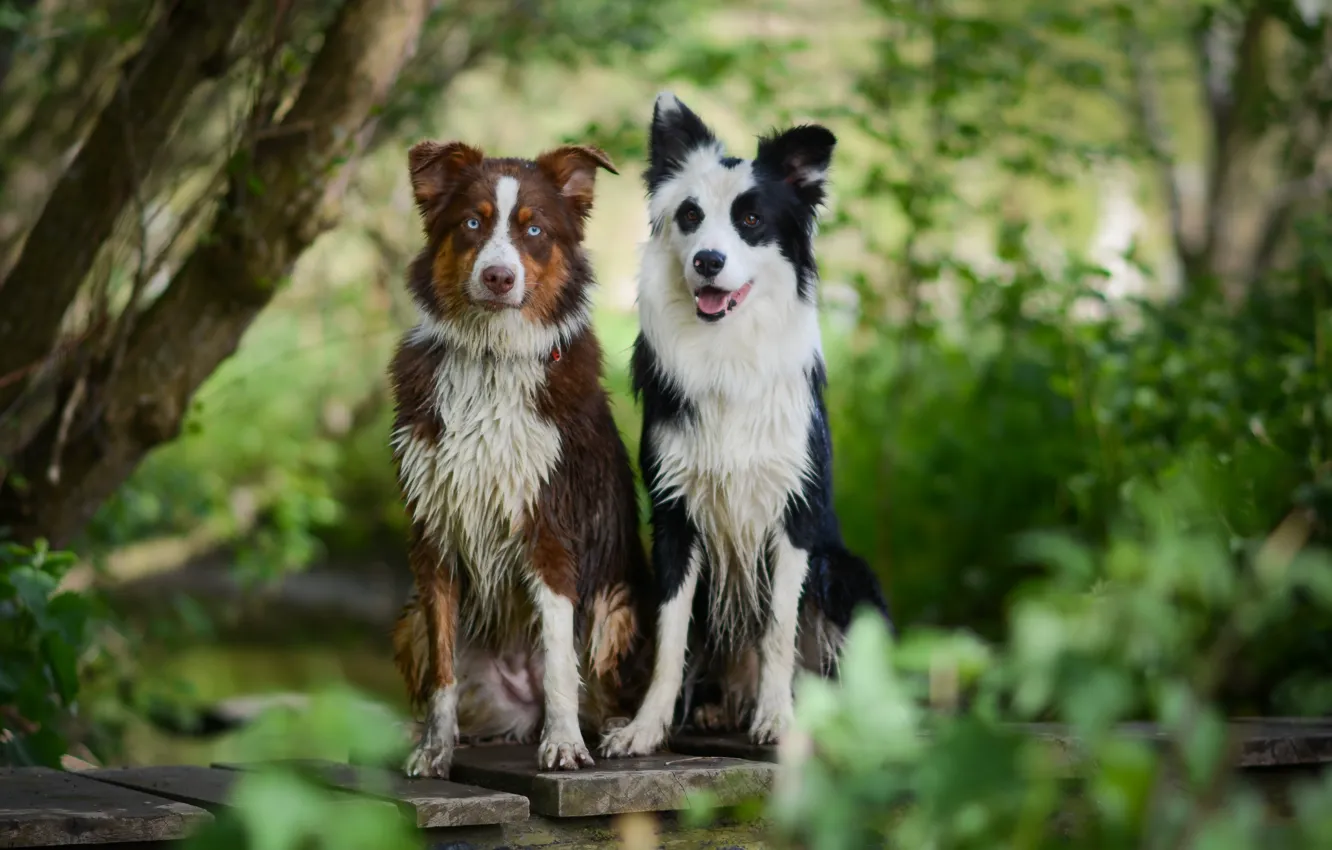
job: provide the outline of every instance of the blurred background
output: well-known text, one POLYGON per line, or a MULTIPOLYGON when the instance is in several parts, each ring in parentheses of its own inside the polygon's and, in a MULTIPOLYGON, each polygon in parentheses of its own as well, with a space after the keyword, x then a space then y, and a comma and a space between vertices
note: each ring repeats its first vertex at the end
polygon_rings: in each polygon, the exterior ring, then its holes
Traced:
MULTIPOLYGON (((1113 545, 1125 499, 1183 477, 1198 483, 1199 517, 1237 554, 1297 511, 1314 541, 1325 540, 1332 488, 1327 459, 1332 413, 1331 28, 1319 3, 1180 0, 1157 4, 1039 0, 756 0, 736 2, 577 0, 290 0, 197 4, 168 0, 3 0, 0 4, 0 523, 20 545, 8 554, 15 599, 45 564, 38 538, 75 556, 46 582, 82 601, 33 620, 32 647, 75 622, 80 650, 45 673, 10 667, 11 722, 66 665, 84 685, 72 736, 101 760, 198 764, 227 756, 226 712, 246 712, 236 697, 301 693, 339 681, 403 708, 386 635, 407 588, 404 520, 387 443, 392 408, 384 371, 396 339, 413 319, 402 276, 422 241, 406 175, 406 149, 418 139, 463 139, 494 154, 530 157, 561 142, 591 142, 609 151, 623 174, 600 176, 588 245, 600 280, 596 319, 621 432, 635 454, 640 422, 627 383, 638 247, 647 234, 640 178, 654 94, 670 87, 739 155, 752 155, 756 133, 796 121, 822 121, 838 135, 832 195, 818 236, 838 504, 847 538, 883 578, 898 625, 959 628, 996 639, 1010 601, 1038 571, 1014 542, 1026 531, 1061 529, 1097 551, 1113 545)), ((1328 707, 1329 617, 1298 606, 1233 665, 1221 696, 1233 712, 1315 713, 1328 707)))

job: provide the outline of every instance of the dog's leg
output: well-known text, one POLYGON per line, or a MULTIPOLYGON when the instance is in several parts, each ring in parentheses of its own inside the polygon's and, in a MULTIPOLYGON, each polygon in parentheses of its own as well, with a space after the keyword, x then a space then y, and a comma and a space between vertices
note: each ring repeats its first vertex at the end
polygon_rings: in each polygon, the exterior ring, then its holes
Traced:
POLYGON ((683 580, 660 607, 656 651, 652 680, 642 705, 633 720, 627 725, 607 735, 600 746, 602 754, 609 757, 644 755, 655 751, 661 747, 669 728, 683 681, 689 627, 695 591, 703 557, 701 545, 695 541, 689 553, 683 580))
POLYGON ((773 548, 773 567, 769 618, 759 645, 760 659, 758 694, 750 727, 750 737, 757 743, 775 743, 789 726, 793 716, 793 682, 800 595, 809 567, 809 553, 796 547, 785 534, 780 534, 773 548))
POLYGON ((539 766, 543 769, 575 770, 582 766, 594 763, 584 742, 579 725, 579 704, 580 678, 575 640, 574 611, 572 600, 568 596, 555 592, 543 581, 538 580, 536 587, 536 603, 541 621, 541 637, 545 660, 544 682, 546 717, 538 752, 539 766))
POLYGON ((574 770, 594 763, 584 742, 579 724, 579 701, 581 686, 578 652, 575 643, 574 602, 577 595, 577 563, 563 542, 568 537, 555 528, 548 511, 536 516, 533 539, 531 588, 540 623, 544 664, 545 720, 538 751, 538 764, 543 769, 574 770))
POLYGON ((457 709, 458 689, 455 674, 455 648, 457 635, 459 591, 452 557, 443 555, 425 535, 419 535, 413 542, 411 555, 420 602, 426 625, 430 694, 421 738, 408 760, 406 767, 408 775, 447 778, 458 733, 457 709))
POLYGON ((733 649, 727 653, 720 671, 720 699, 716 702, 698 706, 693 713, 694 725, 700 730, 725 733, 741 731, 747 727, 747 721, 758 691, 759 666, 757 649, 751 645, 733 649))

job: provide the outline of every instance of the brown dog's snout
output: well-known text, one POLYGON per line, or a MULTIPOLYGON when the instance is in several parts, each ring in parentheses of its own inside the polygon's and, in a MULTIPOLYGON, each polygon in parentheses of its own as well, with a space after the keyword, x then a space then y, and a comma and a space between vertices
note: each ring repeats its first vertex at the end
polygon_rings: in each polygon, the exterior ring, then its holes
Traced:
POLYGON ((484 268, 481 278, 484 284, 493 294, 502 296, 512 290, 515 282, 515 276, 513 271, 503 266, 494 265, 484 268))

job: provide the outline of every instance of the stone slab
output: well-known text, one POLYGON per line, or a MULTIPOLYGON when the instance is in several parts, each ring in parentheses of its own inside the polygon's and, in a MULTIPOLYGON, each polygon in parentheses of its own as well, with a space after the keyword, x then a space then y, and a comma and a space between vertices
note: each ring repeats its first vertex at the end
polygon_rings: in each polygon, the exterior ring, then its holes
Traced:
POLYGON ((774 763, 778 761, 777 747, 773 745, 762 745, 753 743, 745 734, 704 733, 684 732, 671 737, 670 750, 677 752, 695 755, 707 755, 736 758, 763 762, 774 763))
POLYGON ((98 844, 179 839, 213 817, 207 811, 191 805, 69 773, 46 768, 0 768, 0 848, 98 844))
POLYGON ((80 776, 178 801, 212 811, 217 811, 227 806, 237 775, 234 771, 191 765, 92 769, 81 772, 80 776))
POLYGON ((625 759, 598 759, 596 765, 575 771, 539 771, 534 746, 508 745, 460 748, 455 751, 452 778, 477 785, 527 796, 533 813, 553 817, 582 817, 653 811, 672 811, 686 807, 689 793, 707 791, 718 805, 731 806, 769 792, 776 769, 771 765, 737 759, 672 753, 625 759))
POLYGON ((500 826, 421 831, 424 846, 429 850, 584 850, 623 850, 628 847, 662 850, 762 850, 773 847, 765 822, 718 819, 702 827, 685 822, 674 812, 661 813, 633 813, 611 816, 579 818, 546 818, 536 815, 525 821, 500 826))
MULTIPOLYGON (((408 810, 417 828, 484 826, 526 820, 529 814, 529 801, 520 795, 443 780, 407 777, 398 772, 320 760, 290 760, 266 763, 286 765, 305 771, 331 787, 392 802, 408 810)), ((227 763, 216 766, 233 770, 253 770, 264 764, 227 763)))

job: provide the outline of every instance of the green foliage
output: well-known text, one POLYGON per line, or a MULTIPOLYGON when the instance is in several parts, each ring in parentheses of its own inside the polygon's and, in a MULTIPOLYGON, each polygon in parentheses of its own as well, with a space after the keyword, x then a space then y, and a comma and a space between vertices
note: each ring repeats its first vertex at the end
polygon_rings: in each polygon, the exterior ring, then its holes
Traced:
MULTIPOLYGON (((821 110, 828 120, 869 142, 870 156, 847 153, 851 165, 826 233, 862 245, 868 257, 844 269, 858 295, 855 332, 830 349, 830 414, 836 444, 838 500, 847 535, 880 568, 900 621, 970 626, 992 636, 1001 628, 1002 599, 1033 570, 1011 544, 1022 530, 1063 527, 1100 546, 1132 489, 1185 474, 1202 481, 1231 547, 1266 534, 1296 502, 1312 506, 1327 485, 1329 277, 1325 215, 1305 212, 1293 228, 1291 261, 1253 284, 1243 308, 1218 296, 1214 272, 1186 267, 1179 296, 1163 298, 1159 278, 1174 246, 1148 231, 1126 251, 1127 270, 1147 276, 1145 298, 1105 299, 1110 271, 1086 256, 1087 212, 1067 203, 1070 196, 1099 193, 1092 165, 1128 179, 1158 166, 1136 102, 1142 98, 1122 46, 1144 43, 1162 57, 1161 100, 1177 99, 1198 83, 1177 68, 1200 9, 1188 3, 1149 12, 1101 2, 1075 9, 1038 0, 1004 6, 884 1, 871 4, 883 19, 872 65, 857 76, 856 99, 821 110)), ((1322 650, 1312 628, 1278 641, 1284 651, 1253 660, 1250 691, 1306 658, 1322 650)))
POLYGON ((855 620, 845 648, 840 683, 809 677, 797 685, 797 734, 785 744, 783 777, 767 813, 785 836, 815 850, 872 846, 956 848, 1003 847, 1319 847, 1332 793, 1332 777, 1309 783, 1295 791, 1295 818, 1278 826, 1267 822, 1260 795, 1230 773, 1223 714, 1213 698, 1229 666, 1273 625, 1290 616, 1297 598, 1312 600, 1321 611, 1332 610, 1332 558, 1300 548, 1302 527, 1295 520, 1257 550, 1234 555, 1196 483, 1182 479, 1165 489, 1141 489, 1107 550, 1093 549, 1060 534, 1029 537, 1023 548, 1048 570, 1025 588, 1010 609, 1006 639, 990 645, 969 634, 910 629, 895 642, 880 619, 866 615, 855 620), (1008 720, 1064 722, 1077 744, 1063 747, 1008 720), (1125 730, 1120 723, 1146 717, 1166 734, 1158 746, 1125 730))
MULTIPOLYGON (((87 545, 99 550, 156 534, 189 532, 209 518, 230 535, 243 536, 238 558, 246 578, 272 577, 307 565, 325 549, 317 533, 334 527, 344 516, 338 488, 344 477, 354 482, 360 469, 355 453, 372 427, 381 450, 365 461, 378 471, 374 479, 392 485, 392 465, 387 450, 385 420, 358 423, 353 405, 369 387, 381 380, 393 331, 348 334, 338 329, 348 314, 361 308, 350 291, 323 305, 326 314, 313 330, 297 315, 276 312, 256 328, 243 352, 226 363, 196 397, 183 437, 150 457, 127 485, 99 513, 90 526, 87 545)), ((396 490, 381 503, 376 520, 396 504, 396 490)))
POLYGON ((77 592, 59 590, 60 581, 75 560, 69 553, 50 550, 42 540, 31 548, 0 541, 0 764, 59 766, 67 747, 64 727, 77 706, 80 687, 80 663, 89 643, 97 612, 90 598, 77 592))
POLYGON ((249 850, 297 850, 377 847, 392 850, 419 847, 412 821, 388 800, 390 789, 377 785, 376 774, 366 774, 364 790, 385 798, 355 797, 332 789, 292 764, 279 765, 281 759, 324 759, 374 765, 401 757, 405 742, 399 717, 351 692, 334 690, 316 696, 304 713, 270 712, 242 737, 238 751, 242 760, 271 762, 270 768, 244 773, 233 788, 230 811, 195 834, 186 845, 197 850, 245 848, 249 850))
MULTIPOLYGON (((1062 530, 1096 553, 1115 547, 1114 521, 1137 494, 1183 478, 1198 483, 1215 537, 1227 553, 1248 551, 1296 506, 1313 512, 1315 538, 1326 541, 1332 498, 1328 443, 1332 409, 1332 262, 1327 215, 1315 207, 1292 209, 1280 263, 1228 293, 1205 263, 1180 270, 1177 292, 1169 286, 1175 257, 1158 173, 1206 165, 1208 123, 1192 48, 1201 27, 1268 8, 1291 53, 1270 54, 1271 82, 1251 90, 1255 131, 1279 130, 1318 58, 1316 32, 1273 4, 1186 3, 1147 8, 1102 1, 1080 6, 1033 0, 1010 4, 873 0, 862 3, 749 3, 704 11, 690 4, 558 3, 537 10, 489 4, 439 7, 427 43, 380 127, 392 129, 394 187, 404 187, 400 150, 422 133, 470 138, 506 124, 491 137, 530 152, 545 144, 534 127, 557 126, 564 141, 599 143, 618 160, 623 177, 598 179, 599 214, 624 217, 623 194, 642 204, 638 171, 652 91, 674 85, 728 140, 747 147, 752 132, 790 120, 822 119, 838 133, 833 196, 820 233, 837 500, 845 535, 883 577, 898 624, 967 628, 990 641, 1000 639, 1009 623, 1007 601, 1040 571, 1040 558, 1020 537, 1029 530, 1062 530), (1121 256, 1089 255, 1106 176, 1125 183, 1150 218, 1121 256), (1151 54, 1163 120, 1178 150, 1156 150, 1140 116, 1130 46, 1151 54), (488 87, 467 112, 455 75, 473 68, 514 84, 488 87), (1142 298, 1109 298, 1105 293, 1120 261, 1146 278, 1142 298), (500 108, 551 81, 560 108, 532 102, 520 123, 500 108)), ((354 558, 363 547, 403 544, 403 517, 386 442, 390 417, 381 371, 404 318, 370 306, 392 288, 420 238, 412 212, 385 199, 376 212, 410 234, 367 247, 355 225, 340 231, 329 261, 262 316, 240 350, 204 387, 184 437, 154 454, 95 520, 87 543, 96 549, 215 524, 237 540, 246 576, 274 576, 331 552, 354 558), (387 269, 365 269, 370 248, 380 248, 387 269), (352 410, 350 428, 328 427, 336 410, 352 410)), ((1290 711, 1332 706, 1325 659, 1332 658, 1332 616, 1301 600, 1234 664, 1217 698, 1228 711, 1290 711)), ((633 318, 605 309, 597 314, 616 417, 633 454, 639 437, 638 413, 628 393, 627 354, 635 329, 633 318)), ((607 254, 642 237, 634 222, 608 229, 594 216, 593 257, 604 282, 607 254)), ((1195 210, 1245 219, 1254 209, 1195 210)))
POLYGON ((1182 473, 1205 477, 1212 506, 1234 544, 1267 533, 1290 507, 1301 484, 1317 480, 1321 454, 1309 455, 1326 428, 1313 413, 1325 404, 1325 369, 1312 336, 1270 332, 1250 315, 1233 316, 1220 309, 1184 309, 1136 304, 1094 319, 1068 319, 1087 291, 1077 276, 1047 277, 1024 255, 1011 275, 982 274, 960 263, 950 267, 961 293, 962 314, 945 321, 922 311, 907 328, 869 328, 832 383, 830 403, 838 448, 839 498, 850 537, 880 564, 889 564, 899 613, 905 620, 994 626, 995 605, 1026 571, 1008 543, 1020 529, 1064 527, 1101 541, 1127 487, 1182 473))

